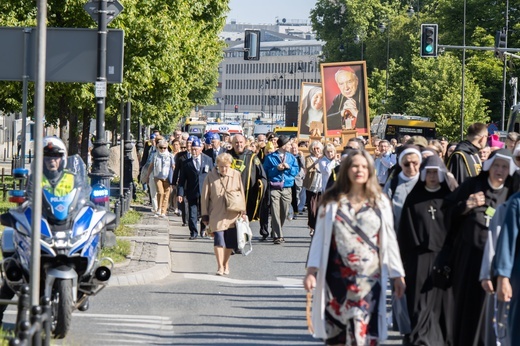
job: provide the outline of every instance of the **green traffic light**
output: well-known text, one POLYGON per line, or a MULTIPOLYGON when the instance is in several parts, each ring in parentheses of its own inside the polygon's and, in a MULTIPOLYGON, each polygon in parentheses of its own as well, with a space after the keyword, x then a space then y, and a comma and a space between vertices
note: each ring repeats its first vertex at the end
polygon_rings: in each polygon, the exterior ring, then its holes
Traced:
POLYGON ((429 45, 425 46, 425 52, 429 54, 431 54, 433 51, 433 47, 432 45, 429 45))

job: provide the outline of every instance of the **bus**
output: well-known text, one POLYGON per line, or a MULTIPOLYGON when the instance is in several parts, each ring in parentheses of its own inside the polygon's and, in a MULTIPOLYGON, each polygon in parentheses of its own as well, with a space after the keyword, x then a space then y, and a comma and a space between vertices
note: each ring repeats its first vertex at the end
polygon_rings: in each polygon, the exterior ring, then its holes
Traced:
POLYGON ((434 139, 436 135, 435 123, 428 120, 431 120, 426 117, 412 116, 396 114, 385 114, 374 117, 371 126, 371 135, 377 135, 379 138, 389 140, 393 138, 398 139, 406 135, 413 136, 422 136, 428 139, 434 139))

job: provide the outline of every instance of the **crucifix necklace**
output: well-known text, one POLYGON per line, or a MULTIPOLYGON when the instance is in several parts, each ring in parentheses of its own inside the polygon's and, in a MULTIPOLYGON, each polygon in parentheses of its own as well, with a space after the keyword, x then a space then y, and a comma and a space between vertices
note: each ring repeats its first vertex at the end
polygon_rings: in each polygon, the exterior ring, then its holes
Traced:
POLYGON ((428 211, 431 214, 432 220, 435 220, 435 216, 436 208, 435 210, 431 204, 430 207, 428 211))

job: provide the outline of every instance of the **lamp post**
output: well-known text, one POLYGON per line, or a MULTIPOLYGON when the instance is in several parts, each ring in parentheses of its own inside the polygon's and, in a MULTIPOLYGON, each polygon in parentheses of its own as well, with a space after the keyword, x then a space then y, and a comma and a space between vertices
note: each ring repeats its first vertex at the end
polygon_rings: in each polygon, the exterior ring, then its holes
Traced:
POLYGON ((293 87, 292 85, 293 92, 293 96, 292 101, 295 101, 296 99, 296 74, 294 69, 291 65, 291 68, 289 74, 293 75, 293 87))
POLYGON ((359 34, 357 34, 354 39, 354 43, 357 44, 361 44, 360 56, 360 60, 363 60, 364 41, 363 40, 359 34))
POLYGON ((282 90, 281 97, 282 95, 282 115, 284 118, 285 114, 285 73, 282 73, 279 77, 279 82, 281 82, 282 90))
POLYGON ((302 72, 302 82, 305 81, 305 71, 304 64, 302 60, 299 60, 298 62, 298 66, 297 70, 298 72, 302 72))
POLYGON ((389 75, 389 45, 390 27, 390 23, 388 20, 388 29, 384 23, 380 23, 378 27, 381 33, 387 32, 387 38, 386 67, 386 77, 385 96, 384 103, 386 108, 388 95, 389 75))
POLYGON ((276 83, 276 86, 277 90, 276 90, 274 95, 273 98, 275 102, 275 111, 276 117, 278 114, 278 97, 279 83, 277 83, 278 81, 278 75, 274 73, 271 82, 273 83, 273 87, 276 83))

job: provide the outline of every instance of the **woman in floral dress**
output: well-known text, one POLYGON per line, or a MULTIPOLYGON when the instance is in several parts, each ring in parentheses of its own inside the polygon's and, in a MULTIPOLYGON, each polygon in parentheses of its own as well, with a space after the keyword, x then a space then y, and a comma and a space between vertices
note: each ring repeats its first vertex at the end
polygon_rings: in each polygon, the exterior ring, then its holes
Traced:
POLYGON ((331 189, 325 192, 319 209, 315 234, 310 247, 304 286, 308 292, 315 288, 312 310, 312 320, 314 328, 314 337, 323 339, 327 345, 376 345, 387 337, 386 320, 386 286, 388 277, 394 278, 394 294, 400 298, 405 291, 404 272, 393 226, 393 218, 390 203, 382 193, 376 177, 373 160, 367 152, 354 150, 342 162, 337 180, 331 189))

